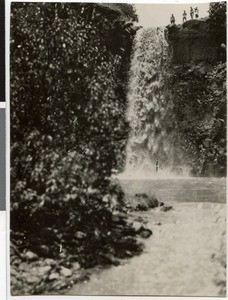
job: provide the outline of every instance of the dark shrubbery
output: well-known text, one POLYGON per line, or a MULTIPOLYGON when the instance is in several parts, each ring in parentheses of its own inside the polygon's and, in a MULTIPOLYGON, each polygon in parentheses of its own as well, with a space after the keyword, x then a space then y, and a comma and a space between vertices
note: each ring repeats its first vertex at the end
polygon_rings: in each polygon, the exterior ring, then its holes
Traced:
POLYGON ((226 16, 227 4, 224 0, 223 2, 214 2, 210 3, 209 8, 209 17, 208 22, 211 28, 215 30, 216 39, 219 47, 221 43, 225 43, 226 45, 226 16))
POLYGON ((226 2, 216 2, 210 3, 209 10, 209 17, 207 21, 216 40, 218 53, 218 62, 213 65, 209 65, 204 62, 188 65, 176 66, 171 72, 170 84, 171 96, 173 103, 173 114, 176 133, 182 143, 183 152, 187 153, 188 162, 191 167, 192 175, 201 176, 226 176, 226 75, 226 2))
POLYGON ((132 23, 119 13, 94 4, 52 4, 14 3, 12 7, 11 52, 11 117, 12 123, 11 134, 12 142, 23 142, 34 129, 39 130, 40 134, 48 137, 49 148, 60 149, 66 153, 75 149, 78 153, 88 155, 93 169, 109 177, 112 168, 121 168, 121 164, 124 159, 125 139, 127 132, 127 126, 124 116, 126 105, 126 87, 128 67, 132 41, 135 33, 132 23))
POLYGON ((125 120, 126 102, 126 90, 128 78, 129 62, 133 39, 136 31, 131 21, 138 19, 131 5, 113 5, 58 3, 13 3, 11 22, 11 232, 11 239, 21 253, 28 248, 42 257, 58 258, 60 246, 62 249, 61 255, 73 255, 75 260, 80 262, 80 266, 89 267, 101 262, 103 255, 107 253, 124 257, 124 252, 120 253, 115 243, 123 243, 126 249, 132 248, 138 253, 141 248, 133 239, 123 234, 124 229, 116 230, 118 226, 113 220, 113 210, 122 206, 123 193, 118 185, 108 179, 114 170, 121 170, 124 166, 126 138, 129 130, 125 120))

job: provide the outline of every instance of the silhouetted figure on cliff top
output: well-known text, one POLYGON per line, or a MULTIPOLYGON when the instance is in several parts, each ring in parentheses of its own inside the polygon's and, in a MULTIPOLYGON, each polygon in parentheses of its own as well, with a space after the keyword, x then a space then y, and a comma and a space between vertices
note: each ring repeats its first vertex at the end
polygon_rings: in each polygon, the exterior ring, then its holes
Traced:
POLYGON ((190 7, 190 16, 192 20, 194 16, 194 11, 192 7, 190 7))
POLYGON ((175 24, 175 18, 173 14, 172 14, 170 18, 170 22, 171 24, 175 24))
POLYGON ((199 16, 199 10, 197 6, 195 9, 195 18, 197 19, 199 16))
POLYGON ((187 22, 187 14, 185 10, 183 12, 183 24, 186 20, 187 22))

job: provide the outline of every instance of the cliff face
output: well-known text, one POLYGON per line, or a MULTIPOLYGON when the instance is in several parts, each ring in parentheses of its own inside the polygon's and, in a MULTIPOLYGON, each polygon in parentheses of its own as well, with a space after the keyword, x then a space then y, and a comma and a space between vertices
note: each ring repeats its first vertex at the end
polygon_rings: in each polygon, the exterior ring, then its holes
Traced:
POLYGON ((180 26, 168 26, 165 32, 161 29, 155 28, 139 31, 136 38, 135 49, 130 74, 129 97, 129 107, 128 118, 130 123, 131 131, 128 145, 126 171, 130 174, 136 170, 138 174, 147 175, 155 172, 155 163, 157 159, 165 172, 175 173, 175 167, 181 166, 183 170, 190 171, 193 176, 224 176, 226 172, 226 70, 226 64, 221 62, 219 48, 220 44, 216 38, 215 30, 211 29, 205 20, 191 20, 180 26))
POLYGON ((171 60, 169 76, 169 83, 170 101, 172 104, 172 114, 175 120, 175 134, 181 137, 183 151, 188 155, 193 176, 225 176, 226 172, 226 47, 221 47, 221 40, 218 39, 219 33, 215 29, 211 29, 206 20, 190 20, 181 25, 172 25, 167 26, 166 38, 169 44, 169 49, 171 60))
POLYGON ((167 25, 168 32, 168 36, 169 44, 171 48, 173 59, 173 64, 194 63, 201 62, 216 63, 220 58, 219 48, 216 39, 214 30, 210 29, 208 24, 206 20, 190 20, 181 25, 167 25))

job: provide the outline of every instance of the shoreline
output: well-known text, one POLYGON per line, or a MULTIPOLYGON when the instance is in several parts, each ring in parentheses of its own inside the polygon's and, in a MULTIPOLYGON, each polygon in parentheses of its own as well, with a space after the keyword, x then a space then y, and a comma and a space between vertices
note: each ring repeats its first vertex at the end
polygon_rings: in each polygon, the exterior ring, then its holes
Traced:
POLYGON ((226 259, 225 243, 226 239, 226 212, 225 208, 226 204, 216 203, 175 203, 171 202, 166 204, 174 205, 174 209, 168 212, 160 212, 158 208, 145 212, 138 212, 133 215, 144 217, 148 220, 148 228, 152 228, 153 234, 149 239, 144 241, 145 248, 142 254, 129 260, 119 266, 105 269, 98 273, 91 275, 90 281, 79 283, 66 293, 69 295, 103 295, 107 296, 128 295, 175 296, 224 296, 226 279, 224 266, 226 259))

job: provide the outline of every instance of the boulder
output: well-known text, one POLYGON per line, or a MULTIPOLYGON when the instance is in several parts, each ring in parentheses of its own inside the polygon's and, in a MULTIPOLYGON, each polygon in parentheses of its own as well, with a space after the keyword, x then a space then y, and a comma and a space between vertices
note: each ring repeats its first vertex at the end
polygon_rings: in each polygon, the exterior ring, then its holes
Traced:
POLYGON ((47 265, 53 266, 56 265, 56 261, 53 259, 48 258, 44 260, 44 263, 47 265))
POLYGON ((139 235, 141 236, 139 237, 146 238, 147 238, 152 235, 152 231, 149 229, 145 229, 141 231, 139 235))
POLYGON ((27 283, 33 284, 39 281, 39 278, 37 276, 33 276, 29 275, 31 276, 26 276, 26 279, 27 283))
POLYGON ((19 258, 15 258, 11 264, 13 264, 15 266, 19 266, 21 263, 21 259, 19 258))
POLYGON ((166 212, 171 210, 174 208, 171 206, 162 206, 161 209, 161 211, 166 212))
POLYGON ((52 286, 52 289, 55 290, 59 290, 67 288, 69 286, 68 283, 69 282, 63 282, 60 280, 56 281, 55 281, 52 286))
POLYGON ((155 222, 152 224, 160 226, 161 224, 162 226, 162 223, 158 221, 159 222, 155 222))
POLYGON ((58 280, 60 276, 56 271, 55 273, 51 273, 48 278, 50 281, 54 280, 58 280))
POLYGON ((135 221, 134 221, 132 225, 133 229, 134 227, 135 232, 139 232, 142 228, 143 230, 143 226, 142 223, 135 221))
POLYGON ((38 255, 30 251, 27 251, 24 255, 24 257, 26 260, 33 261, 38 259, 38 255))
POLYGON ((113 222, 117 223, 118 224, 125 225, 126 223, 127 215, 124 213, 120 213, 116 214, 113 214, 112 218, 113 222))
POLYGON ((29 267, 28 263, 22 262, 19 266, 19 270, 22 271, 28 272, 29 271, 29 267))
POLYGON ((75 270, 79 270, 81 267, 79 263, 78 262, 74 262, 72 265, 73 269, 75 270))
POLYGON ((145 222, 143 218, 141 216, 137 216, 139 217, 135 218, 135 221, 140 222, 145 222))
POLYGON ((63 258, 62 259, 66 257, 66 253, 64 252, 62 252, 59 254, 59 258, 63 258))
POLYGON ((10 275, 13 276, 17 277, 18 276, 18 272, 13 268, 11 266, 10 275))
POLYGON ((149 208, 147 204, 145 203, 138 203, 136 207, 137 210, 142 211, 147 211, 149 208))
POLYGON ((37 268, 37 271, 40 276, 44 276, 46 274, 51 270, 51 266, 44 266, 37 268))
POLYGON ((151 196, 147 201, 148 205, 149 208, 153 208, 158 207, 159 203, 156 197, 155 196, 151 196))
POLYGON ((69 277, 72 276, 72 271, 69 269, 62 266, 60 272, 61 275, 65 277, 69 277))

